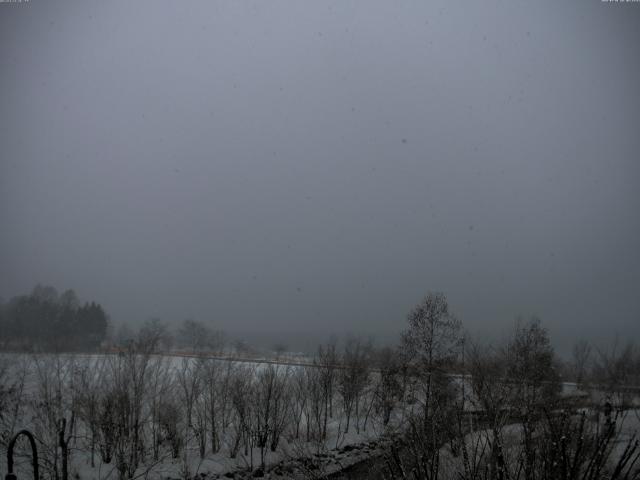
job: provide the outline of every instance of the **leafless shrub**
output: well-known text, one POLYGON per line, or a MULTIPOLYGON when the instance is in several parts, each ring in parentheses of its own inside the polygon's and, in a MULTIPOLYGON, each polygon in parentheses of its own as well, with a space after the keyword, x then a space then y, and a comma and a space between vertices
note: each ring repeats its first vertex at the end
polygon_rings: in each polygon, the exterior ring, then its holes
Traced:
POLYGON ((353 418, 356 430, 360 433, 360 420, 362 412, 362 405, 363 395, 369 383, 370 375, 369 363, 371 348, 371 344, 354 338, 348 338, 345 344, 342 359, 342 367, 339 372, 338 377, 338 390, 342 400, 343 409, 345 417, 345 433, 348 433, 353 418))
POLYGON ((23 356, 17 358, 13 358, 8 356, 0 356, 0 446, 6 447, 18 427, 22 424, 25 412, 25 385, 29 367, 28 360, 23 356))
POLYGON ((617 408, 621 409, 630 408, 634 396, 638 396, 640 384, 640 351, 631 341, 621 348, 617 339, 610 348, 598 350, 593 367, 593 381, 606 392, 617 408))

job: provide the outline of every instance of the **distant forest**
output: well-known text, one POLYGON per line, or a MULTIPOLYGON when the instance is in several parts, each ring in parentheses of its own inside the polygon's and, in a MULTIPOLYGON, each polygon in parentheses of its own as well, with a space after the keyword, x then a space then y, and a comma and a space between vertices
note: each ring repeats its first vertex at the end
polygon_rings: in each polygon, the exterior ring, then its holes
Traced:
POLYGON ((101 305, 91 302, 81 304, 74 290, 67 290, 60 295, 54 287, 37 285, 30 294, 13 297, 6 303, 0 301, 0 349, 7 350, 34 351, 66 351, 93 350, 100 346, 107 336, 108 317, 101 305))

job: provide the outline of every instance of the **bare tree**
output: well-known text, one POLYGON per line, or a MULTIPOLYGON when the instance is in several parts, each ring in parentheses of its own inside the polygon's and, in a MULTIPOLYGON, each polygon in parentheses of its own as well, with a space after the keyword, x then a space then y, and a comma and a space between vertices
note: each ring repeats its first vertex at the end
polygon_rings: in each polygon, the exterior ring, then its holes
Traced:
POLYGON ((574 345, 572 350, 573 370, 573 375, 576 382, 581 387, 585 382, 586 378, 585 377, 589 369, 589 363, 591 359, 592 347, 586 340, 580 340, 574 345))
MULTIPOLYGON (((461 324, 450 312, 446 297, 439 293, 430 293, 408 314, 408 329, 403 333, 402 346, 407 363, 408 376, 416 379, 418 391, 410 395, 421 407, 416 411, 412 409, 406 419, 407 425, 405 437, 407 453, 404 460, 396 448, 392 448, 387 458, 388 467, 392 474, 405 478, 410 474, 416 479, 425 479, 434 480, 440 477, 441 446, 446 442, 452 442, 461 435, 453 429, 457 425, 464 403, 457 401, 458 392, 451 379, 451 373, 461 352, 460 348, 462 341, 461 324)), ((406 377, 407 373, 400 377, 406 377)))
POLYGON ((166 324, 158 318, 152 318, 144 322, 138 333, 137 341, 139 346, 144 346, 144 349, 152 352, 167 351, 171 348, 174 340, 166 324))
POLYGON ((270 451, 275 452, 280 441, 281 436, 290 424, 291 406, 292 402, 291 387, 291 367, 286 366, 284 367, 276 367, 276 376, 273 401, 273 406, 270 413, 271 419, 270 451))
POLYGON ((625 346, 621 347, 617 338, 610 347, 606 349, 598 350, 596 358, 594 359, 593 372, 594 379, 616 405, 620 409, 629 408, 633 397, 637 394, 637 387, 640 383, 640 352, 633 342, 628 342, 625 346))
MULTIPOLYGON (((148 380, 146 392, 147 399, 146 404, 149 411, 149 440, 152 446, 152 457, 155 462, 160 461, 160 446, 162 442, 162 424, 161 417, 171 416, 172 412, 166 411, 167 405, 172 406, 171 400, 175 395, 175 378, 171 366, 171 361, 170 357, 161 357, 160 356, 152 358, 148 371, 148 380)), ((171 444, 174 451, 175 444, 171 444)), ((172 415, 176 417, 180 415, 172 415)))
POLYGON ((84 423, 85 442, 88 446, 90 454, 90 465, 95 468, 95 457, 100 438, 100 401, 104 393, 104 389, 106 360, 104 356, 93 359, 89 359, 79 366, 78 373, 78 383, 79 389, 77 403, 78 419, 84 423))
POLYGON ((181 346, 186 348, 191 352, 199 352, 208 351, 216 353, 220 352, 224 344, 224 339, 222 333, 218 331, 214 331, 208 326, 202 322, 196 320, 186 319, 182 324, 178 332, 177 339, 181 346))
POLYGON ((146 391, 147 391, 151 361, 152 345, 138 343, 138 345, 131 345, 117 356, 108 357, 107 367, 106 390, 102 408, 101 420, 104 439, 103 447, 107 457, 115 456, 117 470, 121 480, 134 478, 136 471, 144 459, 145 452, 144 445, 144 427, 149 420, 146 391))
POLYGON ((182 420, 182 411, 177 400, 172 396, 168 396, 161 400, 157 418, 158 430, 158 442, 168 444, 173 459, 179 459, 184 447, 185 438, 181 426, 182 420))
MULTIPOLYGON (((476 411, 482 412, 486 422, 486 434, 479 434, 475 445, 469 450, 464 442, 462 446, 465 459, 465 473, 477 472, 487 450, 490 452, 489 471, 498 479, 506 467, 503 444, 503 429, 508 422, 512 413, 515 385, 508 381, 508 364, 504 354, 504 350, 472 344, 468 350, 467 363, 470 375, 470 381, 473 394, 471 401, 476 411)), ((475 427, 471 424, 469 430, 473 431, 475 427)), ((474 419, 470 416, 469 421, 474 419)))
POLYGON ((14 434, 18 425, 22 422, 25 414, 26 406, 25 395, 26 379, 29 372, 29 365, 27 357, 21 356, 16 358, 7 356, 0 356, 0 446, 6 447, 11 438, 14 434))
POLYGON ((343 401, 343 409, 346 417, 345 424, 345 433, 348 433, 352 418, 354 418, 356 430, 359 434, 360 428, 360 419, 363 393, 368 385, 370 378, 370 372, 368 365, 370 359, 371 345, 355 338, 351 338, 346 341, 342 358, 342 367, 339 374, 339 379, 338 388, 343 401))
POLYGON ((224 404, 226 391, 221 391, 223 386, 221 379, 223 372, 223 366, 217 360, 209 359, 203 362, 201 375, 202 381, 202 399, 198 405, 199 417, 204 417, 204 423, 208 428, 209 440, 211 447, 211 451, 215 454, 220 448, 220 439, 221 417, 220 411, 227 407, 224 404))
POLYGON ((252 397, 252 382, 253 370, 243 365, 239 365, 231 371, 230 386, 230 398, 232 406, 230 423, 233 430, 232 438, 229 447, 229 452, 230 458, 236 458, 240 448, 244 443, 245 451, 245 455, 248 455, 250 436, 251 407, 250 400, 252 397))
POLYGON ((306 409, 308 399, 307 368, 298 368, 293 373, 291 381, 292 396, 291 409, 293 417, 291 438, 300 439, 300 428, 306 409))
POLYGON ((272 451, 276 450, 281 435, 287 424, 290 408, 289 398, 287 390, 290 370, 273 364, 267 364, 257 372, 253 390, 253 401, 251 405, 251 434, 254 444, 260 449, 260 462, 263 469, 265 465, 265 454, 268 447, 272 451))
POLYGON ((542 327, 540 320, 534 316, 527 322, 518 321, 511 339, 504 350, 504 361, 507 366, 507 381, 513 385, 514 389, 513 405, 518 411, 522 421, 524 448, 524 474, 526 480, 534 478, 535 473, 534 469, 535 459, 537 449, 535 443, 540 419, 545 410, 552 408, 557 398, 560 388, 559 377, 555 367, 554 352, 546 329, 542 327))
POLYGON ((322 386, 321 373, 319 369, 315 368, 305 368, 304 371, 306 388, 304 392, 307 396, 302 405, 304 412, 306 431, 305 437, 307 442, 315 441, 318 445, 326 438, 326 432, 323 427, 325 423, 323 415, 326 411, 327 400, 325 399, 326 391, 322 386))
POLYGON ((461 340, 461 323, 450 312, 446 297, 440 293, 429 293, 408 315, 408 329, 404 332, 402 343, 418 376, 421 380, 423 408, 423 421, 426 428, 434 411, 434 389, 446 389, 449 382, 447 369, 452 367, 459 352, 458 348, 461 340))
MULTIPOLYGON (((179 387, 179 398, 185 412, 184 436, 186 444, 194 437, 198 443, 201 457, 204 457, 206 449, 206 416, 199 416, 197 413, 202 411, 197 408, 201 396, 203 363, 197 359, 187 358, 183 358, 180 366, 177 372, 177 379, 179 387)), ((187 453, 186 448, 183 453, 186 458, 187 453)), ((185 459, 185 467, 187 463, 185 459)))
POLYGON ((403 397, 403 384, 401 378, 402 367, 401 362, 401 358, 396 349, 389 347, 385 347, 376 352, 377 365, 379 372, 374 390, 374 404, 377 412, 381 414, 383 426, 387 426, 391 418, 391 414, 398 403, 403 397))
POLYGON ((50 477, 56 479, 68 480, 69 474, 68 468, 69 462, 69 443, 73 437, 77 410, 78 389, 76 385, 76 365, 74 357, 58 355, 33 356, 36 382, 36 393, 32 400, 33 418, 33 424, 36 435, 41 441, 41 460, 50 477))

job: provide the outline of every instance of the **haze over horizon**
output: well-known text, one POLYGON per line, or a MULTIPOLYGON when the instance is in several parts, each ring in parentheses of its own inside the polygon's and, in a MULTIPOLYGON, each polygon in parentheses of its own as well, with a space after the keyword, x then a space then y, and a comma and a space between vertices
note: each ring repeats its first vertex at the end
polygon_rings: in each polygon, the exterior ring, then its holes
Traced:
POLYGON ((593 1, 489 2, 296 2, 289 0, 230 2, 89 2, 32 0, 26 3, 0 4, 0 86, 2 159, 0 163, 0 295, 6 300, 41 283, 75 290, 82 299, 100 301, 115 322, 140 322, 151 316, 174 322, 193 317, 230 332, 357 333, 386 336, 404 329, 406 313, 429 291, 442 291, 469 332, 500 336, 517 315, 538 315, 561 345, 577 339, 623 338, 640 335, 640 114, 640 5, 593 1))

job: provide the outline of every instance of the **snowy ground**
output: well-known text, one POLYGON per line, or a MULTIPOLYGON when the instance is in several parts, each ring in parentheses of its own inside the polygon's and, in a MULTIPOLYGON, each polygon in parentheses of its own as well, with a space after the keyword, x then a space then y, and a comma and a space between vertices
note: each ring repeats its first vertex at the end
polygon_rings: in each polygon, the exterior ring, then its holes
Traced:
MULTIPOLYGON (((280 472, 285 479, 290 474, 295 476, 309 468, 331 471, 371 454, 374 444, 386 430, 379 420, 372 417, 367 423, 366 429, 362 424, 357 430, 353 425, 345 434, 345 418, 336 399, 336 414, 328 423, 328 438, 323 443, 303 441, 304 434, 296 439, 291 432, 284 433, 276 453, 267 450, 265 460, 267 468, 276 466, 276 472, 271 472, 272 476, 280 472), (305 457, 315 459, 310 463, 300 459, 305 457)), ((232 472, 239 476, 257 470, 261 462, 259 448, 245 450, 241 448, 236 458, 229 458, 231 438, 223 438, 220 452, 213 454, 209 453, 202 459, 193 443, 175 460, 165 448, 158 461, 147 461, 136 473, 136 478, 150 478, 173 479, 201 476, 213 478, 232 472)), ((108 464, 100 462, 100 454, 95 454, 93 467, 86 445, 78 443, 88 432, 76 431, 77 442, 72 441, 71 449, 70 476, 76 480, 91 479, 117 479, 118 475, 114 461, 108 464)), ((27 407, 22 418, 12 428, 13 432, 23 428, 33 430, 28 410, 42 387, 40 379, 32 364, 26 374, 22 395, 23 407, 27 407)), ((97 370, 104 359, 104 355, 73 355, 74 359, 97 370)), ((33 357, 24 355, 3 355, 5 359, 10 358, 11 367, 18 373, 26 362, 31 362, 33 357)), ((195 359, 176 357, 167 358, 170 368, 178 369, 195 359)), ((256 373, 266 368, 269 363, 262 361, 245 362, 238 362, 256 373)), ((29 475, 30 468, 27 459, 16 461, 16 469, 24 475, 29 475)), ((6 471, 6 458, 3 453, 0 457, 0 474, 6 471)), ((302 363, 299 358, 286 358, 284 364, 302 363)), ((289 365, 288 368, 294 371, 306 367, 289 365)))
MULTIPOLYGON (((230 438, 223 438, 221 452, 214 454, 209 453, 202 459, 192 443, 180 457, 175 459, 165 450, 156 462, 147 461, 136 473, 136 478, 174 479, 197 476, 214 478, 233 472, 238 479, 250 474, 266 473, 270 478, 307 478, 310 469, 317 473, 327 474, 381 453, 385 447, 385 442, 396 433, 393 427, 384 428, 378 418, 372 418, 365 428, 350 428, 349 433, 344 433, 345 418, 343 413, 336 407, 336 413, 328 424, 328 437, 325 442, 306 442, 288 432, 284 434, 276 452, 267 451, 265 459, 266 472, 259 472, 260 454, 258 449, 240 450, 236 458, 229 458, 230 438)), ((86 447, 77 445, 72 445, 71 475, 75 480, 94 479, 116 479, 118 475, 113 462, 105 465, 99 461, 100 455, 96 455, 93 468, 86 447)), ((280 362, 292 371, 305 368, 306 359, 299 356, 293 356, 275 360, 235 359, 232 363, 247 366, 255 373, 262 371, 271 363, 280 362)), ((640 409, 626 412, 625 421, 621 425, 620 445, 640 429, 640 409)), ((24 392, 25 405, 36 394, 37 386, 36 374, 31 369, 25 379, 24 392)), ((97 369, 106 356, 94 354, 90 355, 77 355, 73 357, 97 369)), ((520 425, 509 425, 504 430, 505 442, 516 444, 520 435, 520 425)), ((173 356, 165 359, 171 368, 178 369, 195 360, 187 357, 173 356)), ((12 367, 18 371, 23 363, 30 361, 31 357, 18 355, 0 355, 0 358, 10 359, 12 367)), ((481 444, 488 431, 478 431, 467 436, 468 446, 474 448, 481 444)), ((468 395, 471 391, 469 379, 455 374, 455 384, 468 395)), ((562 394, 566 396, 583 396, 574 383, 564 383, 562 394)), ((32 428, 27 414, 19 424, 13 426, 13 431, 23 428, 32 428)), ((444 447, 443 452, 443 467, 448 462, 457 462, 444 447)), ((470 412, 477 407, 470 396, 464 407, 470 412)), ((396 410, 396 414, 390 425, 399 425, 402 414, 396 410)), ((6 470, 5 455, 0 455, 0 474, 6 470)), ((603 400, 604 396, 596 392, 594 398, 596 402, 603 400)), ((28 471, 28 465, 23 461, 17 468, 28 471)), ((227 365, 228 360, 217 360, 227 365)), ((77 432, 79 438, 84 432, 77 432)))

